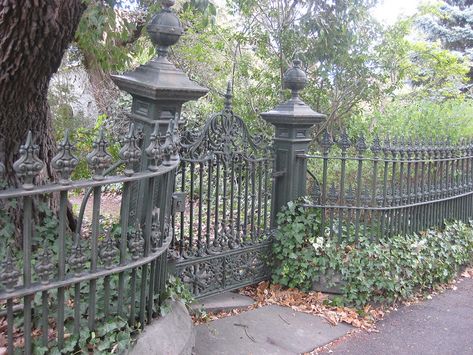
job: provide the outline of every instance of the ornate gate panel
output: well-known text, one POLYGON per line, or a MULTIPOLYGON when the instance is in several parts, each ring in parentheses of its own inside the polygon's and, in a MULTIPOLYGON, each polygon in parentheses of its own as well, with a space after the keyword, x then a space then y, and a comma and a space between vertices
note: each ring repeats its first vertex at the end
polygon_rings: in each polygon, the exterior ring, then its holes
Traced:
POLYGON ((268 278, 269 274, 265 260, 269 254, 270 246, 270 212, 272 185, 272 170, 273 160, 270 147, 260 138, 251 135, 242 119, 233 112, 231 106, 231 95, 227 92, 225 109, 211 117, 199 132, 187 132, 183 133, 181 165, 177 172, 175 190, 175 211, 173 219, 174 237, 172 245, 177 275, 188 285, 196 297, 202 297, 254 283, 268 278))

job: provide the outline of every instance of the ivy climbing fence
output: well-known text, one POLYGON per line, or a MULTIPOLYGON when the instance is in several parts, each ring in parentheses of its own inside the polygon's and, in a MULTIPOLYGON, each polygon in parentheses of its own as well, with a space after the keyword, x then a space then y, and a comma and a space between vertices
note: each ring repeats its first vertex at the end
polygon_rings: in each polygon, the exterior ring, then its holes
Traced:
POLYGON ((321 210, 321 233, 332 238, 356 241, 361 237, 374 239, 385 238, 398 234, 416 233, 442 224, 447 219, 468 221, 473 214, 473 140, 463 140, 453 143, 448 138, 410 139, 399 137, 380 139, 376 136, 369 145, 362 136, 352 142, 344 131, 335 139, 326 131, 319 142, 321 155, 299 154, 298 159, 307 159, 309 186, 311 197, 305 206, 314 207, 321 210))
MULTIPOLYGON (((0 279, 0 316, 7 318, 6 337, 9 355, 19 351, 30 355, 36 348, 64 350, 66 338, 83 338, 84 345, 90 333, 100 325, 111 321, 116 317, 127 320, 130 325, 143 327, 155 316, 165 285, 168 246, 172 239, 170 224, 171 200, 175 171, 179 163, 179 139, 176 122, 172 119, 168 125, 156 124, 154 132, 147 138, 132 124, 128 133, 123 139, 118 161, 112 165, 112 157, 107 150, 108 144, 103 129, 94 143, 94 149, 87 157, 87 162, 93 173, 93 179, 70 181, 71 173, 79 162, 67 132, 51 165, 61 178, 42 185, 35 184, 36 178, 46 166, 38 157, 38 148, 33 142, 33 134, 29 132, 25 144, 21 146, 19 160, 12 165, 23 186, 10 188, 3 180, 3 188, 0 192, 2 229, 0 279), (81 190, 86 201, 91 196, 92 214, 88 229, 80 219, 72 232, 67 225, 68 196, 81 190), (101 216, 101 197, 106 186, 112 184, 121 186, 121 205, 119 223, 113 226, 105 224, 101 216), (15 209, 20 209, 21 229, 15 232, 13 217, 15 209), (57 212, 50 209, 51 201, 57 201, 57 212), (143 142, 150 143, 142 148, 143 142)), ((4 172, 5 166, 0 163, 0 171, 4 172)))

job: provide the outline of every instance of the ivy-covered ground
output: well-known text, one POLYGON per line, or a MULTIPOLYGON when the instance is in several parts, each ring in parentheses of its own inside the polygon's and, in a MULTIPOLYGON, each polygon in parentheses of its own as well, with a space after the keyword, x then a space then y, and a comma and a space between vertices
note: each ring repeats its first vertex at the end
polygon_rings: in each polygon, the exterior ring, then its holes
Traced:
POLYGON ((323 278, 328 279, 328 286, 333 286, 337 281, 340 294, 332 300, 332 304, 352 306, 361 309, 367 305, 391 305, 400 301, 404 301, 423 293, 427 294, 452 281, 464 267, 471 265, 473 254, 473 224, 455 221, 447 222, 441 227, 410 235, 400 235, 388 238, 381 236, 376 240, 360 238, 357 241, 331 238, 329 229, 321 225, 320 211, 301 207, 294 203, 290 203, 285 211, 279 214, 278 219, 279 226, 273 246, 273 282, 284 286, 308 291, 323 278))

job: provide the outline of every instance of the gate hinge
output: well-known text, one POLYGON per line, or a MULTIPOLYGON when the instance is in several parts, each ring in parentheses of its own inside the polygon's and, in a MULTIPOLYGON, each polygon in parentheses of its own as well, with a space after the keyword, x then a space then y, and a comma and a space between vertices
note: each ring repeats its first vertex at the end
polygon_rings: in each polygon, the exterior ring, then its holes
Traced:
POLYGON ((172 194, 173 208, 173 212, 176 213, 181 212, 185 212, 186 193, 184 192, 176 192, 172 194))

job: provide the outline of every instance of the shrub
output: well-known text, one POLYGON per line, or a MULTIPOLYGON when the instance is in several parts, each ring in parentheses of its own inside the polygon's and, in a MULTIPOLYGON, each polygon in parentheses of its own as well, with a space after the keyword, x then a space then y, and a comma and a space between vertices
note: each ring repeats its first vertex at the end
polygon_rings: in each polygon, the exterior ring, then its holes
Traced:
POLYGON ((285 286, 309 290, 314 282, 321 276, 333 273, 342 276, 342 301, 348 305, 362 306, 368 303, 391 303, 411 297, 420 291, 429 290, 438 285, 451 281, 456 275, 461 267, 471 262, 473 247, 473 229, 471 225, 460 222, 447 223, 443 228, 410 235, 401 235, 377 241, 361 238, 356 243, 343 240, 339 242, 328 237, 328 233, 320 235, 320 211, 301 207, 291 202, 286 209, 278 215, 279 228, 273 246, 274 258, 273 281, 285 286))

